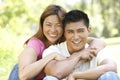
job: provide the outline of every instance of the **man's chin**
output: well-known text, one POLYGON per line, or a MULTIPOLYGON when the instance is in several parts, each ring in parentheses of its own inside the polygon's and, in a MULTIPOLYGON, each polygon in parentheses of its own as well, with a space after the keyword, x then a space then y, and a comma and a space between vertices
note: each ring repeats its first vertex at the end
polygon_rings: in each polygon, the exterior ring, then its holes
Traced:
POLYGON ((85 47, 77 47, 75 48, 77 52, 78 51, 79 51, 83 49, 85 47))

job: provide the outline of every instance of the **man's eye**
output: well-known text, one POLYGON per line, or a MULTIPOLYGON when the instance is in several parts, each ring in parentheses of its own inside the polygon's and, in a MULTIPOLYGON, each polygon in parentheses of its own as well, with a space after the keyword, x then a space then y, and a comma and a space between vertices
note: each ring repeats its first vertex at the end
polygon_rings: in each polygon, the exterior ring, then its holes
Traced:
POLYGON ((85 32, 83 31, 85 30, 82 29, 78 30, 78 32, 85 32))
POLYGON ((68 33, 74 33, 72 31, 68 31, 68 33))

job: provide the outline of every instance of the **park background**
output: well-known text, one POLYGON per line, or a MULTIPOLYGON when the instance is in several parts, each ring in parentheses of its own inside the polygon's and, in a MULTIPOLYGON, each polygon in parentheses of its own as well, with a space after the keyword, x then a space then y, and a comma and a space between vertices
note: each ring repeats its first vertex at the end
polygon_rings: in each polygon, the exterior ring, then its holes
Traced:
POLYGON ((45 8, 50 4, 56 4, 60 5, 66 9, 68 11, 73 9, 77 9, 82 10, 87 13, 90 19, 90 24, 92 28, 92 31, 91 36, 92 36, 103 39, 106 42, 107 46, 112 52, 113 59, 117 62, 118 66, 118 74, 120 77, 120 0, 0 0, 0 80, 7 80, 8 77, 10 72, 14 65, 14 64, 18 62, 18 57, 22 50, 24 46, 23 47, 24 41, 25 41, 35 33, 38 28, 39 20, 40 15, 45 8))

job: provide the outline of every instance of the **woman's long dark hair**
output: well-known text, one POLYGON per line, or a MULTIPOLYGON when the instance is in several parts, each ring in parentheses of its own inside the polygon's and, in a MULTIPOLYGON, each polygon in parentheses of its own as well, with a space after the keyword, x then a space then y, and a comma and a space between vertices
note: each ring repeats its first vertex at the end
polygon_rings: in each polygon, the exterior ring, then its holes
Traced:
MULTIPOLYGON (((57 15, 60 22, 62 23, 62 21, 66 13, 66 12, 61 6, 57 5, 49 5, 44 11, 41 16, 39 22, 39 28, 36 34, 35 34, 24 43, 27 44, 30 39, 34 37, 39 39, 43 41, 43 43, 46 39, 47 40, 44 34, 43 33, 43 25, 45 18, 51 15, 57 15)), ((64 41, 64 36, 62 36, 61 39, 58 40, 57 43, 60 42, 64 41)))

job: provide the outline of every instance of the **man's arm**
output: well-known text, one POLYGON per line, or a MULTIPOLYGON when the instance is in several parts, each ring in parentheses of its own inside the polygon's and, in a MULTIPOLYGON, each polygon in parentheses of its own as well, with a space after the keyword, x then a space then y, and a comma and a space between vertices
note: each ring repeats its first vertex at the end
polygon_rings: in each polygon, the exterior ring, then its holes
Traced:
POLYGON ((106 59, 102 61, 98 67, 91 69, 86 70, 81 72, 75 72, 69 75, 69 80, 73 80, 70 78, 77 79, 88 79, 92 80, 90 79, 95 80, 98 78, 104 73, 110 71, 117 72, 116 63, 113 61, 109 59, 106 59))

